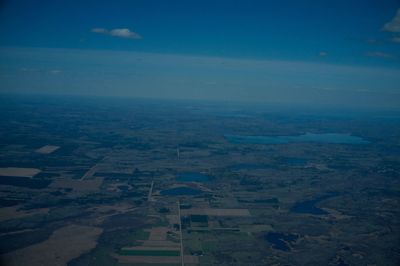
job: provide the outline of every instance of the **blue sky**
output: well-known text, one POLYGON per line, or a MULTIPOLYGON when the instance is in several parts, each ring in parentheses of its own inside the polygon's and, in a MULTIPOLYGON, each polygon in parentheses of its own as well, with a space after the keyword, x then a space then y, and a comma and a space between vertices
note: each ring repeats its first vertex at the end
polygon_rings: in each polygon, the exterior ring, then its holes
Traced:
POLYGON ((345 103, 349 105, 360 104, 359 99, 363 99, 367 106, 399 106, 400 87, 400 2, 394 0, 344 1, 290 0, 268 1, 219 1, 155 1, 149 0, 133 1, 29 1, 15 0, 0 2, 0 91, 4 92, 113 95, 144 97, 249 100, 283 102, 314 102, 332 104, 345 103))

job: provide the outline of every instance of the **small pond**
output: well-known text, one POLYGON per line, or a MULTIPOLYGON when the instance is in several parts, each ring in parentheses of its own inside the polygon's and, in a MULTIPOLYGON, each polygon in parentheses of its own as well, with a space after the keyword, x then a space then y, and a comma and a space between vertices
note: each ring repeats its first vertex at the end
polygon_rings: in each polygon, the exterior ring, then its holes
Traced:
POLYGON ((291 244, 295 242, 298 238, 298 236, 293 234, 288 234, 277 232, 268 232, 268 233, 264 235, 264 239, 271 244, 274 249, 277 249, 283 251, 290 251, 291 249, 289 244, 291 244))

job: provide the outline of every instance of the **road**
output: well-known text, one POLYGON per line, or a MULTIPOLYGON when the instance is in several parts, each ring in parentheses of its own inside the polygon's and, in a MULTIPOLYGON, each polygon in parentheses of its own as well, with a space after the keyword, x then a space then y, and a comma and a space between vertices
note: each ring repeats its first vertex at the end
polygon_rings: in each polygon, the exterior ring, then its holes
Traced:
POLYGON ((152 201, 152 194, 154 183, 154 181, 152 181, 151 186, 149 190, 148 197, 148 201, 152 201))
POLYGON ((178 199, 178 216, 179 222, 180 238, 180 242, 181 258, 181 265, 184 266, 184 256, 183 241, 182 236, 183 238, 182 231, 181 217, 180 206, 180 202, 178 199))

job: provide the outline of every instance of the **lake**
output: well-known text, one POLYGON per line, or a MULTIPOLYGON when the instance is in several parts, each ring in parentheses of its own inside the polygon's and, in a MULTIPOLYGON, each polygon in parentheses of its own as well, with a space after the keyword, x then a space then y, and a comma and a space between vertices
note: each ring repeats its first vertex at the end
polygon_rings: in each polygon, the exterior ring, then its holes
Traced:
POLYGON ((283 251, 290 251, 290 246, 287 244, 291 244, 295 242, 298 238, 298 236, 293 234, 288 234, 276 232, 268 232, 268 233, 264 235, 264 239, 268 241, 272 246, 275 250, 276 249, 283 251))
POLYGON ((318 203, 329 198, 334 197, 338 195, 338 193, 333 193, 326 195, 317 197, 313 199, 299 202, 295 203, 295 205, 289 210, 296 213, 301 213, 317 215, 323 215, 330 214, 314 205, 318 203))
POLYGON ((188 195, 198 195, 203 193, 201 190, 193 188, 187 187, 176 187, 174 188, 163 190, 160 192, 160 194, 166 196, 171 196, 188 195))
POLYGON ((225 134, 224 136, 229 142, 233 143, 256 144, 276 144, 299 143, 303 142, 320 143, 346 144, 368 144, 368 141, 360 137, 349 134, 328 133, 322 134, 307 133, 302 135, 286 136, 251 136, 235 135, 225 134))

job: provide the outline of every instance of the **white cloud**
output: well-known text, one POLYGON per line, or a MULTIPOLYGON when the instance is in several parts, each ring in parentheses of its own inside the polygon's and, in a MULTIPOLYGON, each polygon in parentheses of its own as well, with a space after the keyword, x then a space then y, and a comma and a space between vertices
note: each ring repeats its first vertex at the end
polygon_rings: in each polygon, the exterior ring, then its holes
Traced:
POLYGON ((366 55, 369 57, 376 57, 388 59, 392 59, 396 57, 395 56, 391 54, 386 53, 378 51, 373 51, 375 52, 368 52, 366 55))
POLYGON ((22 67, 21 69, 20 67, 20 71, 25 72, 34 72, 38 70, 33 68, 22 67))
POLYGON ((325 57, 329 54, 328 53, 324 51, 320 51, 322 52, 319 52, 319 56, 321 57, 325 57))
POLYGON ((395 37, 391 38, 391 41, 396 43, 400 43, 400 36, 395 37))
POLYGON ((329 91, 335 91, 340 90, 338 88, 328 87, 324 87, 320 88, 320 90, 329 91))
POLYGON ((370 44, 377 44, 378 42, 378 40, 374 39, 367 39, 366 42, 370 44))
POLYGON ((94 28, 90 31, 94 33, 102 33, 106 34, 108 31, 104 28, 94 28))
POLYGON ((400 8, 399 8, 394 18, 389 22, 384 25, 382 29, 383 31, 394 32, 400 32, 400 8))
POLYGON ((108 35, 116 37, 132 39, 141 39, 142 37, 140 35, 133 31, 127 28, 118 28, 110 30, 110 31, 104 28, 94 28, 90 30, 92 31, 90 32, 108 35))
POLYGON ((138 34, 132 31, 131 31, 127 28, 122 28, 120 29, 114 29, 110 31, 110 35, 113 36, 124 38, 137 39, 141 39, 141 36, 138 34))
POLYGON ((50 70, 49 73, 50 74, 54 75, 58 75, 58 74, 62 73, 62 71, 57 69, 52 69, 54 70, 50 70))
POLYGON ((18 70, 20 71, 28 74, 29 73, 43 74, 58 75, 62 73, 63 73, 63 71, 58 69, 49 69, 37 68, 23 67, 18 70))

